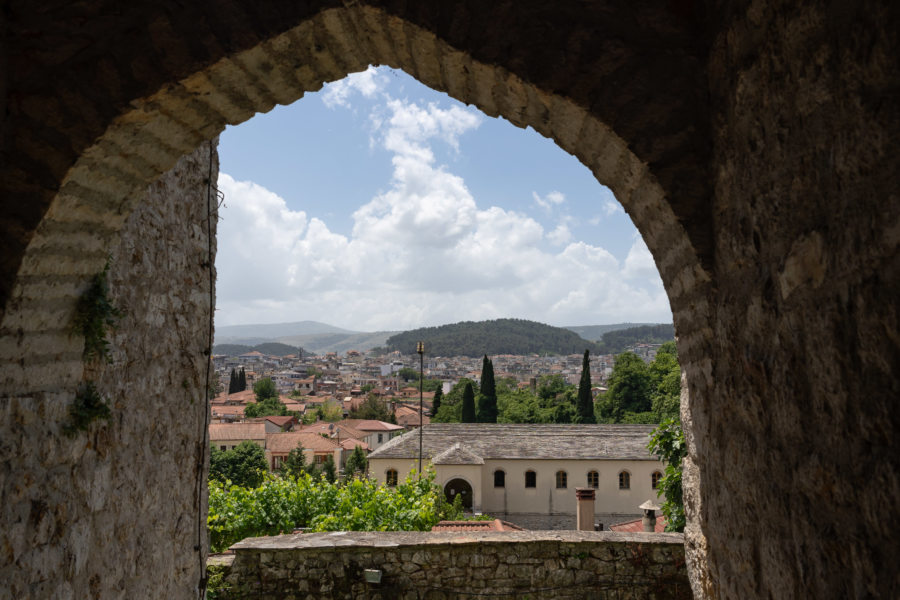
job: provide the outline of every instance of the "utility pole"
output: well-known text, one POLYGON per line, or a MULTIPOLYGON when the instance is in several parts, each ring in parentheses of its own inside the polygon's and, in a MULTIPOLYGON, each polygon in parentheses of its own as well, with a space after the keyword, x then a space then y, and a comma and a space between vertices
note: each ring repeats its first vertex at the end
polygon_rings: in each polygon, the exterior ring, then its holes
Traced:
POLYGON ((418 476, 421 479, 423 456, 423 374, 423 367, 424 345, 424 341, 419 341, 417 344, 417 350, 416 350, 420 357, 420 369, 419 392, 420 400, 419 445, 418 476))

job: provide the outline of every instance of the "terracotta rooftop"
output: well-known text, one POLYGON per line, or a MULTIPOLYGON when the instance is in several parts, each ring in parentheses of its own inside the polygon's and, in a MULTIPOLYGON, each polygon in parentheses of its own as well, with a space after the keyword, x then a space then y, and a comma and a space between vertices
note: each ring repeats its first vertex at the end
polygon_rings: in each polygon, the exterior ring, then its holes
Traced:
MULTIPOLYGON (((630 521, 610 525, 609 528, 611 531, 632 533, 638 533, 643 532, 642 518, 630 521)), ((656 533, 661 533, 665 531, 666 521, 665 517, 658 514, 654 531, 656 533)))
POLYGON ((300 432, 286 432, 270 433, 266 435, 266 449, 273 453, 280 453, 287 454, 301 443, 305 450, 320 451, 332 451, 338 448, 338 444, 334 440, 324 437, 318 433, 302 431, 300 432))
POLYGON ((214 423, 209 425, 209 429, 210 441, 229 440, 266 440, 265 423, 214 423))
POLYGON ((402 426, 376 420, 345 419, 340 423, 364 432, 379 431, 392 431, 403 430, 402 426))
POLYGON ((487 521, 442 521, 432 527, 431 531, 436 532, 446 532, 485 531, 523 531, 524 529, 514 524, 498 519, 487 521))
MULTIPOLYGON (((532 424, 522 425, 466 423, 432 423, 423 427, 423 452, 429 459, 447 450, 458 442, 469 451, 484 459, 566 459, 589 460, 658 460, 646 447, 654 425, 570 425, 532 424)), ((370 458, 414 458, 418 456, 419 432, 414 431, 390 440, 371 454, 370 458)))

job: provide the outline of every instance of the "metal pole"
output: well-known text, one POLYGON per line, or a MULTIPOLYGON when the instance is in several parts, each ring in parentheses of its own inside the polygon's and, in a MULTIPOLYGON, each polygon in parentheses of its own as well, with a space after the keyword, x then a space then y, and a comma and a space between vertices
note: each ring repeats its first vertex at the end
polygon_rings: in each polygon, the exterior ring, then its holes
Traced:
POLYGON ((419 442, 418 478, 421 478, 422 471, 423 451, 423 369, 424 342, 420 341, 417 344, 417 351, 420 357, 420 380, 419 385, 420 405, 419 442))

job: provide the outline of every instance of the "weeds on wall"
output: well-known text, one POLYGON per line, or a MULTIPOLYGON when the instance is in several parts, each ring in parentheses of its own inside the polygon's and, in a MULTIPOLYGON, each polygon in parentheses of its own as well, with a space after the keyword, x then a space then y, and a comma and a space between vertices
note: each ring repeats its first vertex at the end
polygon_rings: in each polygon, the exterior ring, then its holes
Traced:
MULTIPOLYGON (((109 343, 106 338, 108 330, 114 328, 122 313, 110 300, 108 277, 110 263, 108 259, 103 270, 94 275, 88 288, 81 296, 77 302, 72 325, 73 332, 84 337, 83 361, 88 364, 103 360, 110 362, 109 343)), ((99 419, 106 420, 110 419, 111 411, 107 401, 102 397, 93 381, 87 380, 77 390, 75 399, 69 407, 69 421, 62 426, 63 433, 72 438, 80 431, 86 431, 91 423, 99 419)))
POLYGON ((92 279, 91 284, 78 300, 73 321, 73 329, 84 337, 84 342, 83 358, 85 362, 91 362, 97 360, 104 360, 109 361, 109 343, 106 338, 108 329, 114 328, 122 312, 111 303, 109 295, 108 275, 110 264, 108 260, 102 271, 96 274, 92 279))
POLYGON ((101 396, 93 382, 87 381, 80 386, 74 401, 69 408, 69 422, 63 425, 63 432, 70 437, 75 436, 78 432, 87 430, 91 423, 98 419, 109 420, 111 415, 111 410, 105 399, 101 396))

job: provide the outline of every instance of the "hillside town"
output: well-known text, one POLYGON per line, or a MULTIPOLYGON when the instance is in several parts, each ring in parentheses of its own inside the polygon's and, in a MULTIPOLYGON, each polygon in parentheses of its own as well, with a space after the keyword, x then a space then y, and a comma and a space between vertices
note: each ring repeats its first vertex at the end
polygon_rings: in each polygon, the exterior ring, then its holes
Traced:
MULTIPOLYGON (((640 503, 656 496, 663 465, 645 449, 651 426, 592 425, 591 439, 604 440, 598 445, 575 444, 567 455, 558 454, 574 432, 584 435, 586 425, 482 425, 474 435, 472 425, 445 423, 431 425, 436 394, 446 395, 461 381, 480 383, 484 358, 463 357, 423 357, 395 352, 384 354, 357 352, 274 356, 256 350, 233 356, 212 356, 221 391, 211 400, 210 443, 214 451, 232 451, 248 441, 263 449, 267 470, 280 472, 293 451, 301 448, 303 462, 315 468, 334 467, 338 476, 348 470, 348 459, 362 451, 368 458, 369 476, 382 485, 393 486, 416 470, 418 427, 423 424, 425 462, 434 470, 449 501, 459 494, 463 507, 470 512, 498 514, 518 527, 545 529, 572 529, 576 497, 569 492, 580 485, 596 489, 601 513, 591 520, 599 527, 613 525, 638 515, 640 503), (259 395, 253 388, 264 381, 284 406, 286 414, 254 417, 259 395), (378 404, 382 418, 357 418, 366 403, 378 404), (424 414, 420 414, 419 370, 431 391, 420 391, 424 414), (546 487, 548 495, 534 492, 546 487)), ((515 389, 535 393, 540 381, 553 377, 573 386, 581 379, 585 356, 580 355, 502 355, 491 357, 494 377, 515 389)), ((604 384, 614 369, 614 355, 590 356, 591 394, 595 399, 606 391, 604 384)), ((660 344, 639 344, 631 350, 650 363, 660 344)))
MULTIPOLYGON (((400 374, 403 369, 419 370, 419 355, 404 355, 397 351, 381 355, 350 350, 343 354, 303 355, 291 354, 283 356, 267 355, 255 350, 235 356, 213 355, 213 361, 220 390, 227 390, 216 395, 211 404, 213 422, 244 422, 243 406, 256 400, 252 393, 227 394, 229 376, 232 370, 243 370, 246 377, 246 389, 251 390, 256 382, 265 378, 272 379, 288 411, 305 415, 330 402, 338 404, 345 416, 360 405, 370 393, 386 403, 389 412, 395 412, 398 424, 410 429, 419 425, 418 408, 419 390, 415 382, 404 381, 400 374)), ((568 384, 578 385, 582 367, 582 354, 561 356, 517 355, 498 355, 492 357, 496 379, 515 379, 520 388, 534 388, 542 375, 561 375, 568 384)), ((482 359, 464 356, 446 357, 430 357, 425 355, 422 366, 424 379, 441 380, 445 395, 462 377, 478 382, 481 374, 482 359)), ((603 384, 612 371, 615 359, 613 355, 590 356, 591 380, 596 383, 595 394, 605 390, 603 384)), ((629 350, 648 362, 653 359, 660 344, 637 344, 629 350)), ((425 411, 423 422, 427 423, 434 392, 423 392, 425 411)))

